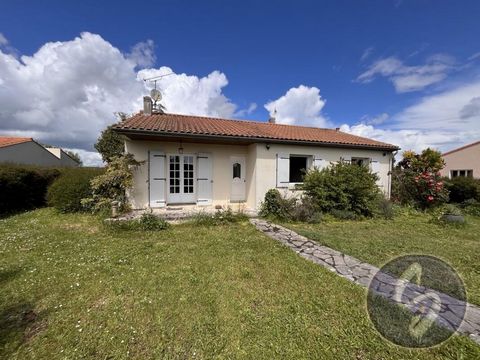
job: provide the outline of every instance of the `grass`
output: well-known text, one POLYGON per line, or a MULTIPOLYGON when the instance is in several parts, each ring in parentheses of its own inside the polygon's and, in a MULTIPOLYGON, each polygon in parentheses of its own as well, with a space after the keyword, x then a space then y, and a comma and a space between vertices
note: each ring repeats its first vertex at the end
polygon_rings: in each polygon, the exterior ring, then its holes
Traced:
POLYGON ((335 249, 377 266, 381 266, 393 258, 398 256, 410 254, 418 254, 431 255, 443 259, 455 269, 464 281, 469 302, 480 305, 480 217, 467 217, 467 223, 463 226, 433 223, 430 215, 423 213, 411 213, 405 212, 390 220, 373 219, 358 221, 336 221, 332 220, 317 224, 289 223, 284 225, 317 242, 335 249))
POLYGON ((87 215, 60 215, 49 209, 43 209, 0 220, 0 357, 16 359, 75 359, 82 358, 105 359, 191 359, 304 359, 308 358, 337 359, 464 359, 480 357, 480 347, 466 338, 454 336, 440 346, 424 350, 405 349, 388 343, 376 332, 367 315, 365 290, 298 256, 294 252, 263 235, 246 222, 222 226, 175 225, 161 232, 114 231, 104 228, 97 218, 87 215))

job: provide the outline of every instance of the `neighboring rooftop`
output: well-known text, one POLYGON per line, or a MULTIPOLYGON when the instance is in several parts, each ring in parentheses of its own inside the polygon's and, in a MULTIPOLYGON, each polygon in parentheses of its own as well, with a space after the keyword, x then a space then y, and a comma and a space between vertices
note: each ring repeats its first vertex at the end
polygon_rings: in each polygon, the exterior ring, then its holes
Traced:
POLYGON ((26 142, 33 141, 33 139, 32 138, 24 137, 14 137, 0 136, 0 148, 18 144, 26 142))
POLYGON ((455 149, 453 149, 442 154, 444 156, 460 151, 471 147, 473 146, 480 145, 480 141, 479 141, 469 144, 463 146, 455 149))
POLYGON ((141 112, 113 126, 115 130, 125 134, 165 135, 195 137, 241 138, 259 141, 298 143, 312 143, 328 145, 375 148, 390 150, 398 150, 397 146, 391 144, 353 135, 334 129, 329 129, 310 127, 286 125, 255 121, 225 119, 187 115, 156 113, 148 115, 141 112))

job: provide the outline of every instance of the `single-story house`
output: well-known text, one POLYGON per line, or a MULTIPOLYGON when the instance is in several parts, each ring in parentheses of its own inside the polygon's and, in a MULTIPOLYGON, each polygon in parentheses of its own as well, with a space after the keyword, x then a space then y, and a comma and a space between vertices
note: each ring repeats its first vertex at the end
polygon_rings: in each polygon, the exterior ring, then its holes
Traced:
POLYGON ((46 147, 29 137, 16 137, 0 136, 0 163, 8 163, 32 165, 55 167, 74 167, 79 166, 79 163, 63 150, 55 147, 46 147))
POLYGON ((134 186, 128 195, 133 209, 156 208, 181 204, 225 206, 241 203, 250 210, 256 210, 269 189, 276 188, 285 193, 294 193, 296 185, 302 182, 304 170, 313 167, 323 168, 342 159, 370 167, 379 176, 378 185, 386 196, 390 197, 392 162, 397 146, 345 133, 340 130, 276 124, 273 118, 266 122, 224 119, 186 115, 170 114, 152 110, 151 99, 144 97, 145 110, 113 126, 115 131, 125 136, 125 150, 143 163, 134 172, 134 186))
POLYGON ((473 143, 451 150, 442 154, 446 166, 441 170, 441 175, 451 178, 458 177, 471 177, 480 178, 480 141, 478 141, 473 143))

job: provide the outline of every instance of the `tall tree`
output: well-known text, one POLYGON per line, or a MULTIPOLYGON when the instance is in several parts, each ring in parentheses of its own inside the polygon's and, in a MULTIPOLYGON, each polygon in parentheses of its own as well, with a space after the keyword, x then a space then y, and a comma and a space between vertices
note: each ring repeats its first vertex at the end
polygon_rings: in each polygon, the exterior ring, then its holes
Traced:
MULTIPOLYGON (((104 162, 109 163, 113 157, 123 156, 124 150, 124 137, 120 135, 114 131, 111 125, 104 130, 103 130, 94 147, 101 155, 104 162)), ((124 121, 128 116, 126 113, 120 112, 114 113, 119 119, 120 121, 124 121)))
POLYGON ((77 161, 80 166, 83 164, 83 163, 78 153, 68 150, 65 152, 72 158, 76 161, 77 161))

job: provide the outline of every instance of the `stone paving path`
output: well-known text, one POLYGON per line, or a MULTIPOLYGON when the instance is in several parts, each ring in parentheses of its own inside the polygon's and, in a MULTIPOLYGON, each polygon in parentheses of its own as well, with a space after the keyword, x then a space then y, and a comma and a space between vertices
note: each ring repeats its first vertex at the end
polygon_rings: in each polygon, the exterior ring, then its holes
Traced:
POLYGON ((374 278, 371 288, 376 293, 408 308, 413 311, 417 307, 413 305, 412 300, 427 292, 434 292, 441 300, 441 309, 436 321, 440 325, 451 330, 456 328, 455 324, 459 323, 465 310, 463 321, 457 332, 468 336, 480 345, 480 308, 472 304, 463 302, 446 294, 430 289, 381 273, 375 276, 380 269, 374 266, 315 242, 288 229, 261 219, 250 219, 251 223, 260 231, 289 247, 301 256, 318 264, 355 283, 368 288, 374 278), (401 283, 406 287, 400 299, 396 293, 395 288, 401 283))

